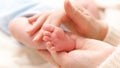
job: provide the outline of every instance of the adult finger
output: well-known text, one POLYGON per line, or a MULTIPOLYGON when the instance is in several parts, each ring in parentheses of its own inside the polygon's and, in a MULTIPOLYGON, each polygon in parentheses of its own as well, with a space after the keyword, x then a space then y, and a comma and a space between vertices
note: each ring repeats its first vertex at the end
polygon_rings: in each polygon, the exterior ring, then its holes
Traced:
POLYGON ((101 39, 101 32, 100 34, 101 31, 102 26, 103 27, 99 21, 98 23, 98 20, 91 15, 84 7, 79 5, 80 4, 76 2, 80 0, 65 0, 64 6, 65 8, 65 10, 67 14, 72 20, 76 27, 76 31, 77 29, 79 33, 83 36, 91 38, 101 39))
POLYGON ((32 27, 29 28, 31 29, 28 29, 27 33, 31 36, 35 34, 41 27, 47 18, 50 14, 52 12, 47 11, 43 13, 42 13, 38 19, 37 19, 35 23, 33 23, 32 27))
POLYGON ((28 18, 29 23, 32 24, 37 20, 39 16, 41 16, 42 13, 38 13, 40 14, 37 14, 33 16, 28 18))
POLYGON ((59 65, 55 62, 50 53, 46 50, 37 50, 38 54, 45 60, 58 67, 59 65))
POLYGON ((65 5, 64 3, 65 8, 65 12, 66 11, 68 16, 71 18, 74 23, 78 25, 82 25, 82 24, 78 22, 83 22, 87 20, 88 19, 90 19, 90 14, 87 12, 89 11, 87 11, 82 7, 79 5, 75 5, 73 1, 73 3, 70 2, 73 0, 65 0, 65 5))
MULTIPOLYGON (((73 27, 74 24, 70 22, 72 21, 67 17, 65 12, 63 8, 59 8, 61 9, 58 9, 52 12, 52 13, 47 19, 44 24, 51 24, 59 27, 62 23, 63 24, 74 33, 78 34, 77 30, 76 32, 74 25, 73 27), (60 13, 59 14, 59 12, 60 12, 60 13)), ((42 27, 41 29, 33 40, 33 41, 38 42, 40 42, 42 39, 42 34, 43 32, 42 27)), ((44 26, 44 25, 43 24, 43 26, 44 26)))
MULTIPOLYGON (((60 9, 53 11, 52 14, 49 15, 49 16, 43 25, 44 26, 46 24, 51 24, 57 26, 61 26, 59 25, 63 22, 63 18, 65 21, 65 17, 64 10, 63 9, 60 9), (59 14, 59 12, 60 12, 60 13, 59 14)), ((34 38, 33 41, 36 42, 40 42, 42 39, 42 34, 44 30, 41 28, 40 30, 34 38)))
POLYGON ((51 55, 54 60, 59 66, 59 68, 63 68, 61 67, 64 66, 64 63, 68 62, 64 60, 69 60, 67 59, 68 57, 68 56, 67 52, 56 52, 56 51, 52 49, 52 45, 50 44, 46 46, 51 55))

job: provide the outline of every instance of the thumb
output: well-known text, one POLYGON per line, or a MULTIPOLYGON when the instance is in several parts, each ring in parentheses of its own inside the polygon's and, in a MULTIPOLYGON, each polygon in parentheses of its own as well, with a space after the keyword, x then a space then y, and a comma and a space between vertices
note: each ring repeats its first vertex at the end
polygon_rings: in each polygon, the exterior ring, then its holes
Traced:
POLYGON ((80 5, 79 4, 78 2, 77 4, 77 0, 73 1, 75 0, 65 0, 64 7, 67 14, 72 20, 76 25, 83 25, 77 22, 83 22, 87 20, 88 19, 90 18, 87 18, 91 16, 90 15, 88 12, 89 11, 87 11, 80 5))
POLYGON ((57 63, 59 68, 63 68, 62 67, 64 64, 67 57, 68 59, 68 54, 65 52, 56 52, 56 51, 51 49, 51 45, 47 45, 47 48, 51 55, 54 61, 57 63))

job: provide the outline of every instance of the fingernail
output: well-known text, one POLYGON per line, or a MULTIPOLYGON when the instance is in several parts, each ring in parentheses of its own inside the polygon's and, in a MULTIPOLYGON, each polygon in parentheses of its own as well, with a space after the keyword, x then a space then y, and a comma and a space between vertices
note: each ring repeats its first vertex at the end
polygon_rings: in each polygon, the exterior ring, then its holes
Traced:
POLYGON ((31 41, 35 42, 39 42, 39 37, 37 36, 31 41))

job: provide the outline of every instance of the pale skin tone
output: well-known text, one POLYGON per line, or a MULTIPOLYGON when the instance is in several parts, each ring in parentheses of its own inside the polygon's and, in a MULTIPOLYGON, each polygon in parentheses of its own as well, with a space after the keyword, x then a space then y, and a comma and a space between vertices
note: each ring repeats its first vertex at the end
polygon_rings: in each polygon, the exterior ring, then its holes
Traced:
POLYGON ((43 26, 43 31, 44 29, 43 36, 43 40, 47 42, 46 44, 51 46, 51 49, 57 51, 70 51, 74 49, 76 47, 78 46, 76 45, 80 45, 76 43, 80 43, 76 40, 78 39, 75 34, 74 36, 72 33, 68 32, 64 32, 61 28, 48 24, 47 24, 43 26))
MULTIPOLYGON (((77 8, 75 6, 71 5, 68 2, 67 6, 65 3, 65 9, 66 7, 65 11, 63 8, 58 9, 52 12, 54 13, 52 14, 46 19, 45 23, 47 23, 52 24, 56 26, 61 26, 59 25, 63 23, 61 22, 65 22, 63 24, 67 25, 68 29, 69 27, 71 31, 77 34, 79 34, 86 37, 98 39, 103 40, 106 34, 107 30, 107 25, 104 23, 100 21, 99 21, 95 18, 94 17, 94 16, 97 17, 99 16, 97 12, 97 7, 94 11, 93 13, 93 10, 92 11, 91 7, 95 8, 95 5, 91 4, 93 5, 91 6, 86 6, 86 2, 88 2, 90 1, 83 0, 85 1, 80 2, 82 1, 76 0, 77 2, 74 2, 78 4, 79 4, 79 2, 82 3, 83 7, 79 7, 81 6, 81 4, 76 6, 78 7, 77 8), (71 9, 73 9, 76 11, 71 11, 75 14, 70 13, 71 9), (84 9, 85 7, 88 10, 90 11, 88 12, 85 10, 84 9), (69 23, 73 21, 74 23, 70 25, 71 24, 69 23), (78 13, 80 14, 79 17, 77 17, 78 13), (89 12, 90 12, 94 14, 90 14, 89 12), (80 9, 81 10, 78 10, 76 9, 80 9), (75 7, 75 8, 73 8, 71 7, 75 7), (59 16, 59 18, 56 17, 59 16), (65 13, 68 12, 67 14, 65 13), (68 6, 69 4, 69 8, 68 6), (74 14, 74 18, 73 16, 74 14), (68 17, 69 15, 69 19, 68 17), (75 28, 74 26, 75 24, 75 28), (97 28, 96 26, 97 24, 97 28), (54 19, 55 18, 57 19, 54 19)), ((38 42, 40 42, 42 38, 42 34, 43 30, 41 29, 39 30, 38 28, 39 27, 37 26, 42 27, 41 25, 41 21, 36 20, 38 21, 37 22, 35 26, 33 24, 33 28, 32 26, 28 31, 28 34, 31 35, 36 34, 36 32, 34 31, 38 30, 40 31, 36 31, 38 32, 36 36, 33 40, 33 41, 38 42)), ((89 2, 91 3, 95 3, 92 1, 89 2)), ((90 4, 88 3, 87 3, 87 5, 90 4)))
MULTIPOLYGON (((33 33, 33 36, 29 36, 24 29, 33 28, 34 22, 36 22, 39 16, 38 14, 36 17, 33 17, 30 19, 22 17, 23 18, 18 18, 12 21, 11 22, 9 26, 9 28, 13 36, 18 40, 24 44, 28 46, 37 49, 35 50, 39 49, 39 51, 38 51, 41 56, 48 61, 50 61, 50 62, 55 64, 56 65, 61 67, 62 68, 71 68, 69 67, 74 68, 76 66, 76 68, 81 68, 79 67, 85 68, 87 66, 92 68, 97 66, 101 63, 114 51, 114 47, 113 47, 110 45, 106 43, 96 40, 84 38, 79 37, 81 38, 80 42, 81 40, 81 45, 78 45, 83 47, 79 49, 73 48, 75 49, 69 52, 56 52, 52 50, 51 49, 51 48, 43 43, 44 42, 38 43, 32 42, 32 40, 35 36, 33 33), (46 46, 49 51, 45 51, 40 49, 46 49, 46 46), (74 67, 70 66, 71 65, 75 65, 74 67), (87 59, 90 60, 88 63, 87 59), (91 58, 91 54, 93 54, 93 55, 91 58), (78 55, 76 58, 76 54, 78 55), (95 60, 97 59, 98 61, 95 60), (79 61, 76 61, 77 60, 79 61), (63 61, 65 62, 62 62, 63 61), (78 63, 80 64, 77 64, 78 63), (91 64, 92 63, 94 64, 91 64)), ((81 16, 82 12, 81 14, 79 10, 78 12, 78 9, 74 10, 70 10, 74 8, 73 6, 73 8, 71 7, 69 2, 67 1, 65 4, 65 10, 68 16, 70 16, 70 17, 73 21, 75 20, 79 22, 81 21, 77 18, 79 18, 83 17, 86 18, 86 16, 81 16), (75 13, 75 15, 72 14, 75 13), (68 7, 69 9, 66 8, 68 7)), ((48 22, 46 22, 57 26, 59 26, 60 25, 55 23, 57 22, 61 22, 61 17, 62 17, 61 15, 56 17, 53 13, 46 12, 48 13, 48 15, 40 15, 42 19, 41 22, 42 25, 45 22, 45 20, 51 21, 49 20, 53 21, 51 22, 52 23, 48 22), (57 19, 54 19, 55 17, 57 19), (55 20, 50 20, 52 19, 53 19, 55 20), (44 22, 42 22, 43 20, 44 22), (47 19, 46 17, 47 16, 47 19)), ((94 35, 91 36, 91 34, 89 35, 89 32, 84 32, 84 33, 88 34, 88 37, 93 38, 99 39, 95 36, 96 37, 93 37, 94 35)), ((103 30, 107 30, 100 24, 99 25, 95 25, 97 26, 101 25, 103 27, 98 28, 103 31, 103 30)), ((95 23, 97 24, 99 22, 101 21, 95 22, 94 20, 94 24, 95 23)), ((82 20, 85 22, 86 20, 87 19, 82 20)), ((79 29, 80 26, 76 27, 79 29)), ((89 28, 94 31, 96 30, 89 28)), ((104 33, 104 31, 102 35, 106 34, 104 33)), ((88 21, 86 22, 91 22, 89 21, 88 21)), ((78 25, 77 22, 76 25, 78 25)), ((98 31, 97 31, 98 33, 100 32, 98 31)), ((65 19, 64 22, 66 19, 65 17, 65 19)), ((77 0, 73 0, 75 1, 77 0)), ((89 29, 87 30, 89 31, 89 29)), ((36 33, 35 31, 34 33, 36 33)), ((100 36, 101 38, 101 35, 100 36)))
POLYGON ((46 42, 47 46, 49 46, 51 50, 56 51, 63 51, 61 52, 66 51, 70 51, 74 49, 80 49, 83 47, 81 46, 80 45, 85 42, 82 42, 81 38, 82 40, 82 37, 80 37, 77 35, 71 32, 64 32, 63 29, 60 28, 53 25, 47 24, 43 26, 43 31, 44 29, 43 36, 43 40, 47 42, 47 44, 46 42))
POLYGON ((115 48, 109 44, 106 43, 98 40, 90 39, 82 37, 79 36, 70 32, 64 32, 61 28, 48 24, 47 24, 43 26, 43 31, 44 29, 43 36, 43 40, 47 42, 47 45, 46 46, 49 51, 49 52, 44 51, 40 51, 41 55, 42 54, 44 53, 44 57, 45 55, 51 59, 50 62, 56 65, 57 65, 58 68, 95 68, 99 67, 99 66, 109 55, 110 54, 114 51, 115 48), (97 60, 98 61, 93 61, 93 60, 97 60), (89 57, 86 59, 84 58, 89 57), (51 53, 52 57, 50 55, 51 53), (92 62, 92 66, 91 64, 92 62), (100 58, 101 57, 103 58, 100 58))
MULTIPOLYGON (((107 29, 106 28, 107 26, 102 23, 98 21, 93 16, 99 17, 97 15, 97 13, 95 13, 92 15, 84 9, 84 8, 87 8, 87 9, 91 11, 91 14, 93 10, 89 9, 90 6, 91 8, 91 6, 90 4, 89 6, 85 4, 92 3, 90 0, 90 2, 88 1, 86 1, 84 5, 84 1, 79 1, 75 0, 78 1, 73 3, 78 4, 78 2, 82 2, 80 3, 85 7, 79 7, 80 5, 75 6, 70 4, 66 2, 68 5, 65 5, 66 11, 68 11, 69 15, 68 16, 71 17, 71 20, 72 18, 74 22, 73 26, 74 24, 78 24, 75 26, 78 28, 72 28, 78 30, 74 32, 73 30, 73 32, 77 34, 78 34, 77 31, 79 32, 79 35, 83 35, 82 36, 94 38, 102 40, 105 35, 107 29), (76 12, 76 14, 69 13, 70 9, 75 9, 73 10, 81 9, 78 11, 74 11, 72 12, 76 12), (79 12, 83 14, 79 15, 79 18, 73 18, 76 17, 77 16, 79 12), (71 16, 71 14, 76 16, 72 17, 74 16, 71 16), (78 8, 71 8, 73 7, 77 7, 78 8), (101 30, 102 27, 104 30, 101 30), (70 8, 68 6, 69 4, 70 8), (98 25, 97 27, 95 26, 98 25), (81 22, 78 22, 79 21, 81 22), (102 33, 104 34, 101 34, 102 33)), ((54 13, 52 14, 47 18, 49 19, 46 19, 45 24, 48 23, 55 23, 56 26, 58 26, 64 22, 64 20, 70 22, 70 19, 69 17, 68 19, 67 15, 64 10, 62 9, 58 9, 52 12, 54 13), (53 21, 54 20, 53 17, 59 16, 58 15, 61 17, 57 19, 60 20, 59 22, 53 21), (61 12, 61 13, 58 12, 62 11, 61 12), (60 14, 55 14, 58 13, 60 14)), ((36 34, 37 32, 37 34, 33 40, 35 42, 40 42, 42 39, 43 35, 42 35, 44 31, 43 26, 40 30, 41 24, 41 18, 43 17, 39 17, 39 19, 33 24, 32 28, 31 28, 27 31, 30 36, 36 34)), ((68 43, 64 45, 63 43, 63 45, 61 44, 59 45, 57 44, 59 48, 56 49, 61 49, 56 51, 62 51, 62 48, 70 49, 69 50, 69 51, 75 48, 73 47, 75 46, 70 46, 70 41, 68 43), (68 47, 68 48, 65 47, 65 45, 68 47), (67 46, 68 44, 69 46, 67 46)), ((32 20, 32 18, 29 19, 32 20)), ((63 33, 60 34, 63 35, 63 33)), ((93 4, 92 7, 94 6, 93 4)), ((34 20, 34 15, 33 18, 34 20)), ((54 18, 56 19, 58 18, 54 18)), ((64 38, 63 36, 62 38, 64 38)))
POLYGON ((112 53, 115 49, 114 47, 109 44, 106 43, 98 40, 90 39, 81 37, 77 37, 80 39, 78 39, 79 43, 78 47, 77 47, 73 50, 68 52, 62 51, 64 52, 56 52, 56 51, 51 49, 51 45, 48 45, 47 48, 49 51, 50 52, 46 51, 43 51, 39 50, 39 53, 42 57, 47 58, 46 60, 54 64, 55 65, 59 68, 95 68, 99 67, 100 64, 111 54, 112 54, 112 53))

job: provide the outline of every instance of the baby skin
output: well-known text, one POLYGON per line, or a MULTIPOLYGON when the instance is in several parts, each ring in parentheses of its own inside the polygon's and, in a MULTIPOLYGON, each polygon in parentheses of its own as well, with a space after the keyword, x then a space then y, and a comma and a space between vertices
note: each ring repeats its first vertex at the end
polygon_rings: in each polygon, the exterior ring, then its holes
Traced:
POLYGON ((43 31, 44 29, 43 36, 43 40, 47 42, 46 43, 50 48, 51 50, 58 51, 70 51, 74 49, 76 44, 74 39, 71 34, 72 33, 66 32, 65 32, 59 27, 53 25, 47 24, 43 26, 43 31))

